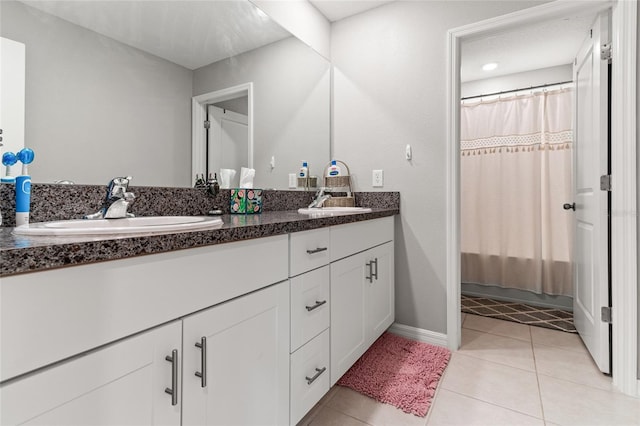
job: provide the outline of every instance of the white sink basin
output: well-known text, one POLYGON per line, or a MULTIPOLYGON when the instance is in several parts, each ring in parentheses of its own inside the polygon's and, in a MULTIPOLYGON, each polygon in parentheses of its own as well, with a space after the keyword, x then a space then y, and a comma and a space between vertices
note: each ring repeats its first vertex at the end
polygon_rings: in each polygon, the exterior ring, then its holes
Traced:
POLYGON ((358 207, 324 207, 320 208, 302 208, 297 211, 301 214, 306 214, 314 217, 335 216, 352 214, 363 213, 368 213, 372 211, 370 208, 358 207))
POLYGON ((45 236, 60 236, 71 235, 75 236, 108 235, 153 234, 179 232, 212 229, 222 226, 223 222, 220 217, 200 216, 152 216, 117 219, 102 219, 92 220, 82 219, 32 223, 16 227, 14 233, 20 235, 45 236))

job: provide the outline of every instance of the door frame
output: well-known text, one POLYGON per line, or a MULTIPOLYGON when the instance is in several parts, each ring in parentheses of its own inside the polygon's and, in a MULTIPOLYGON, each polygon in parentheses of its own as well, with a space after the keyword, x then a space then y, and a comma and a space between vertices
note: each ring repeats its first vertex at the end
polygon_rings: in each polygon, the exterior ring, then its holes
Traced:
POLYGON ((250 82, 223 89, 207 93, 192 97, 192 177, 205 173, 207 157, 206 154, 207 134, 204 124, 208 117, 208 112, 207 108, 208 104, 216 103, 243 96, 248 96, 248 109, 247 113, 248 119, 248 168, 253 168, 254 134, 254 103, 253 82, 250 82))
POLYGON ((638 377, 638 320, 637 221, 636 90, 629 91, 624 88, 637 87, 636 72, 637 2, 600 0, 588 3, 556 1, 449 30, 447 36, 448 63, 447 74, 447 142, 446 205, 447 235, 446 239, 447 299, 447 345, 452 350, 457 350, 461 343, 460 286, 460 166, 459 151, 460 121, 460 45, 463 40, 578 12, 612 10, 611 36, 614 62, 611 93, 612 103, 612 144, 611 159, 613 172, 612 177, 612 260, 613 350, 613 386, 626 394, 640 397, 640 381, 638 377))

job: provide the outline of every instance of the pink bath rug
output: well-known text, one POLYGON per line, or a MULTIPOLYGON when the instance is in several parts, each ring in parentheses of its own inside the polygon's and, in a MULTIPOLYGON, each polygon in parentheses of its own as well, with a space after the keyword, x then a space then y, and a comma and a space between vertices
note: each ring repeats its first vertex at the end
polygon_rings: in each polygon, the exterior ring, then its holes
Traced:
POLYGON ((405 412, 424 417, 429 409, 439 381, 450 358, 450 353, 448 349, 404 338, 387 332, 382 335, 369 349, 345 374, 337 383, 382 402, 396 406, 405 412))

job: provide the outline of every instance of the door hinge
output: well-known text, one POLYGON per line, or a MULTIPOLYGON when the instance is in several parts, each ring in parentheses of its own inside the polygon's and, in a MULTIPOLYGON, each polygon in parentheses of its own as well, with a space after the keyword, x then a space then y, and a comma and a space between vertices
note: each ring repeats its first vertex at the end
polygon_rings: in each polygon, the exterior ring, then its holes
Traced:
POLYGON ((204 128, 206 129, 210 129, 211 123, 211 122, 207 120, 205 121, 204 122, 204 128))
POLYGON ((612 48, 611 43, 606 43, 601 46, 601 60, 605 61, 605 60, 611 63, 612 59, 612 48))
POLYGON ((612 311, 611 307, 601 307, 601 321, 610 324, 612 323, 612 311))
POLYGON ((603 191, 611 191, 611 175, 602 175, 600 178, 600 189, 603 191))

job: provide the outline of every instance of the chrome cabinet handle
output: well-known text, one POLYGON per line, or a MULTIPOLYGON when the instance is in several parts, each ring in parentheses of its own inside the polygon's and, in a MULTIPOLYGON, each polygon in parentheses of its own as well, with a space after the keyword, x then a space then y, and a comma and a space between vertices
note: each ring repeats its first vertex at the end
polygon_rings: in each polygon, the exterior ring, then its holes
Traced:
POLYGON ((201 388, 205 388, 207 384, 207 380, 206 353, 207 349, 206 342, 206 337, 202 337, 200 342, 195 343, 196 347, 201 349, 201 372, 195 372, 195 376, 199 377, 201 380, 201 388))
POLYGON ((318 247, 318 248, 311 250, 307 250, 305 251, 309 254, 315 254, 324 251, 328 250, 328 248, 326 247, 318 247))
POLYGON ((372 267, 373 263, 373 261, 369 262, 368 261, 365 265, 369 268, 369 276, 366 276, 365 279, 369 280, 370 284, 371 283, 373 282, 373 278, 374 276, 372 267))
POLYGON ((375 265, 375 273, 374 271, 371 275, 377 280, 378 280, 378 258, 374 258, 376 259, 371 262, 372 263, 375 265))
POLYGON ((307 311, 312 311, 323 305, 327 303, 328 302, 325 300, 321 301, 316 301, 314 306, 305 306, 307 311))
POLYGON ((164 393, 171 395, 171 402, 173 406, 178 405, 178 388, 177 390, 178 382, 178 350, 174 349, 171 356, 166 356, 164 359, 172 364, 172 383, 171 388, 166 388, 164 393))
POLYGON ((315 368, 316 374, 312 377, 311 378, 307 376, 305 378, 307 381, 308 385, 311 385, 319 376, 325 372, 327 368, 326 367, 320 368, 322 369, 315 368))

